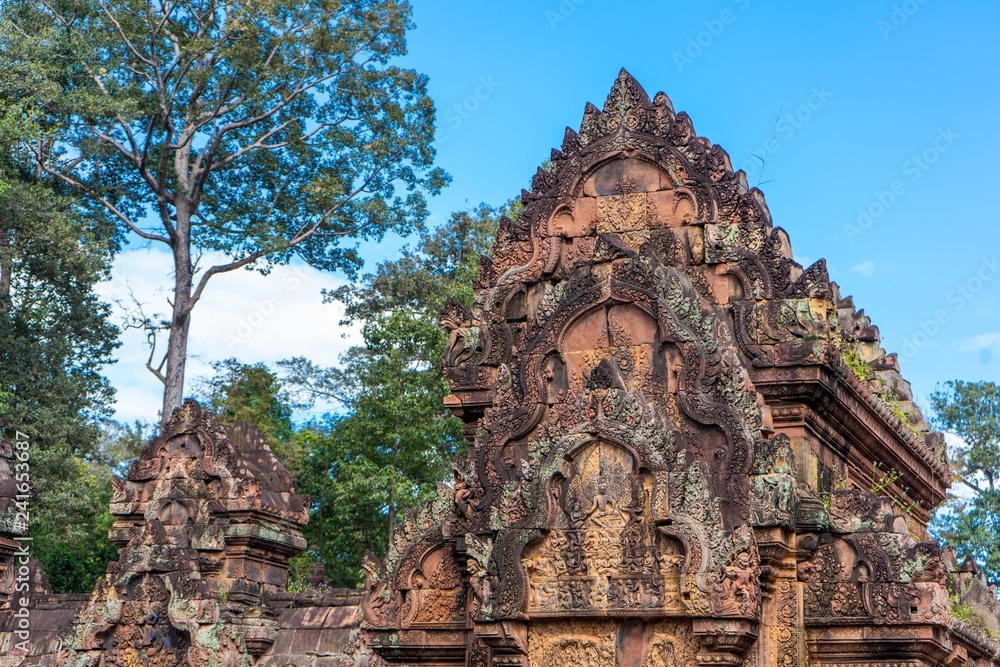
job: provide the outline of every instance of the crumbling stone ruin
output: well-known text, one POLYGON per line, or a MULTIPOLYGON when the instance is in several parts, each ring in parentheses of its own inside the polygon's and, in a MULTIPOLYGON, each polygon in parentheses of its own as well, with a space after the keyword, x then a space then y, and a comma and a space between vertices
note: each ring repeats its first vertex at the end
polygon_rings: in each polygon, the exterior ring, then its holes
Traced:
POLYGON ((38 615, 62 613, 66 627, 39 628, 26 655, 11 653, 10 574, 16 566, 0 534, 6 573, 0 588, 4 665, 352 665, 684 667, 691 665, 793 666, 1000 667, 1000 618, 996 596, 970 560, 962 563, 928 537, 926 525, 951 482, 943 440, 922 418, 894 356, 882 350, 878 329, 830 280, 823 260, 805 269, 794 261, 787 233, 773 226, 763 197, 661 92, 653 99, 623 70, 601 110, 588 104, 579 133, 568 129, 562 147, 536 175, 517 220, 503 220, 491 257, 483 259, 473 309, 449 302, 440 319, 450 338, 443 365, 452 390, 447 406, 465 422, 470 451, 429 507, 407 518, 385 557, 366 556, 364 592, 330 589, 317 571, 306 594, 284 593, 288 558, 301 550, 308 505, 254 428, 225 429, 194 403, 185 404, 116 489, 112 537, 122 550, 93 595, 81 601, 39 592, 38 615))
MULTIPOLYGON (((108 565, 107 573, 90 596, 55 596, 45 589, 29 596, 30 643, 20 651, 14 615, 19 607, 8 587, 17 564, 7 550, 2 552, 7 570, 1 594, 8 598, 0 610, 3 630, 1 665, 41 665, 59 667, 173 667, 246 667, 261 663, 261 655, 311 637, 315 648, 321 632, 331 652, 342 653, 353 631, 359 594, 342 591, 301 595, 286 594, 288 559, 306 548, 301 529, 308 519, 309 499, 294 492, 292 480, 256 428, 240 421, 228 429, 192 400, 176 411, 162 434, 147 445, 124 480, 116 480, 111 510, 116 519, 109 536, 119 549, 119 560, 108 565), (322 610, 322 629, 315 628, 311 618, 322 610)), ((7 493, 7 481, 0 481, 0 492, 7 493)))

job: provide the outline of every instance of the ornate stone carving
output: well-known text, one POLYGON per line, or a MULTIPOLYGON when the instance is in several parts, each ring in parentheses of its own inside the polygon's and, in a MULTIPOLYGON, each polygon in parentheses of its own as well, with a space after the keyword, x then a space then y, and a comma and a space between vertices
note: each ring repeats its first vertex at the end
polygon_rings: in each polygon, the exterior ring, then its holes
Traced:
MULTIPOLYGON (((450 337, 444 367, 453 392, 446 403, 466 422, 472 448, 432 507, 409 520, 383 562, 368 561, 365 610, 368 626, 386 637, 422 617, 428 586, 411 583, 426 571, 427 554, 453 552, 467 607, 463 616, 449 606, 422 625, 429 633, 461 620, 480 639, 494 623, 525 623, 529 663, 613 664, 628 656, 629 664, 801 664, 816 623, 873 624, 880 628, 946 623, 940 562, 931 545, 908 539, 886 504, 856 491, 832 490, 832 468, 863 481, 861 467, 888 451, 909 462, 928 501, 935 500, 947 473, 846 367, 840 350, 854 339, 877 347, 877 328, 843 303, 821 260, 807 269, 795 264, 786 232, 773 226, 762 195, 733 170, 724 151, 696 135, 688 116, 676 113, 663 93, 650 100, 635 81, 623 71, 602 110, 588 104, 579 134, 570 129, 547 170, 538 170, 517 220, 502 220, 492 255, 484 259, 471 310, 450 302, 440 318, 450 337), (661 619, 674 619, 694 637, 695 646, 684 658, 648 633, 661 619), (843 454, 859 441, 860 461, 843 454), (585 617, 593 632, 579 632, 585 617)), ((495 648, 471 654, 483 664, 523 663, 524 652, 495 648)), ((462 595, 448 587, 449 602, 462 595)))
MULTIPOLYGON (((580 134, 568 133, 562 151, 553 153, 551 172, 539 171, 519 219, 502 221, 491 259, 484 260, 472 310, 450 303, 440 317, 450 339, 444 367, 455 394, 448 404, 476 428, 470 462, 456 466, 453 485, 437 513, 414 518, 383 562, 367 560, 366 622, 374 629, 403 628, 421 618, 427 586, 414 587, 427 553, 462 552, 469 614, 476 624, 506 619, 578 617, 654 618, 710 614, 756 621, 760 600, 759 558, 751 529, 750 478, 755 444, 765 438, 766 407, 756 391, 728 317, 707 276, 677 256, 704 246, 700 224, 716 223, 722 209, 757 219, 766 217, 757 199, 736 193, 737 182, 718 151, 694 135, 685 116, 675 115, 664 95, 651 102, 628 75, 620 76, 602 112, 589 107, 580 134), (707 180, 695 175, 708 168, 714 176, 707 180)), ((786 483, 788 455, 761 472, 765 499, 791 493, 786 483)), ((607 659, 601 648, 569 638, 564 649, 593 660, 607 659)), ((778 512, 790 513, 787 497, 778 512)))
MULTIPOLYGON (((879 329, 830 280, 823 259, 806 268, 795 263, 787 233, 773 225, 763 197, 661 92, 651 99, 623 70, 601 109, 588 104, 579 132, 570 131, 521 197, 522 214, 501 221, 491 256, 483 258, 471 309, 450 300, 439 319, 448 336, 443 367, 453 393, 445 402, 464 422, 471 449, 429 503, 405 517, 383 559, 369 553, 364 560, 363 628, 352 639, 354 665, 404 664, 649 666, 963 665, 1000 667, 1000 648, 984 631, 949 616, 950 594, 1000 625, 989 589, 923 534, 930 509, 942 499, 949 479, 942 438, 927 427, 893 356, 881 348, 879 329), (908 513, 895 514, 893 501, 872 496, 874 461, 898 471, 907 481, 888 490, 908 513), (855 356, 870 365, 871 374, 855 373, 855 356)), ((258 435, 243 425, 228 431, 188 404, 114 490, 112 537, 124 551, 77 621, 70 650, 58 658, 89 664, 250 664, 272 641, 276 629, 263 600, 283 583, 286 558, 303 547, 298 531, 308 508, 258 435)))
POLYGON ((306 547, 300 531, 307 518, 308 498, 295 494, 290 477, 256 429, 242 422, 227 430, 193 401, 187 401, 171 418, 161 435, 148 444, 124 481, 117 483, 112 509, 117 518, 110 535, 121 547, 119 560, 109 565, 107 574, 80 613, 57 664, 100 664, 109 666, 249 665, 274 642, 279 625, 264 603, 265 596, 286 586, 287 559, 306 547))

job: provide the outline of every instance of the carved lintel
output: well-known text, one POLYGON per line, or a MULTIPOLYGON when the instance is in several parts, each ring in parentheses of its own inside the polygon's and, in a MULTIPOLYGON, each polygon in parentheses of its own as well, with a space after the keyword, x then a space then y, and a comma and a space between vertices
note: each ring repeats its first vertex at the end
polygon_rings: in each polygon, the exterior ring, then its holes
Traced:
POLYGON ((528 629, 525 623, 517 621, 503 621, 477 624, 474 631, 476 640, 489 648, 493 666, 498 667, 502 666, 519 667, 527 665, 528 640, 528 629))
POLYGON ((862 664, 869 661, 874 654, 889 663, 920 665, 948 665, 947 659, 952 652, 953 646, 944 628, 926 625, 893 626, 847 625, 808 629, 809 654, 817 659, 817 664, 862 664))
POLYGON ((496 649, 503 649, 507 652, 527 653, 527 626, 524 622, 516 621, 500 621, 500 622, 478 623, 475 628, 475 636, 486 644, 496 649))
POLYGON ((438 665, 465 665, 467 652, 466 632, 462 631, 407 630, 403 631, 383 630, 375 630, 368 633, 371 648, 384 660, 390 663, 432 662, 438 665))
POLYGON ((758 632, 757 622, 744 619, 712 619, 705 618, 693 620, 693 632, 699 640, 700 645, 696 660, 697 665, 742 665, 745 654, 757 638, 758 632))

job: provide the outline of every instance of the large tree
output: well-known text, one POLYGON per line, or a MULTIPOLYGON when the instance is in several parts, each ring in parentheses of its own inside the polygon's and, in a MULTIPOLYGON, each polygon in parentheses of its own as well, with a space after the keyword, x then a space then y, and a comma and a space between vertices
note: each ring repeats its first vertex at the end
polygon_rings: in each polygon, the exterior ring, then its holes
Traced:
POLYGON ((938 427, 957 436, 961 442, 951 449, 952 469, 961 484, 959 491, 935 514, 935 529, 939 536, 956 548, 960 557, 972 555, 991 583, 1000 583, 1000 470, 1000 389, 995 383, 951 381, 943 389, 932 394, 931 399, 936 415, 935 422, 938 427))
POLYGON ((446 338, 436 319, 447 298, 455 298, 471 306, 471 284, 477 273, 480 254, 487 250, 495 234, 498 212, 483 205, 473 211, 457 213, 435 231, 424 233, 416 250, 404 250, 401 259, 382 263, 358 285, 348 286, 327 296, 345 303, 347 322, 361 321, 364 344, 348 350, 339 369, 321 369, 301 358, 283 362, 287 385, 311 398, 329 398, 341 404, 340 413, 301 431, 296 470, 302 491, 310 494, 315 504, 306 532, 311 551, 325 564, 332 581, 341 586, 358 584, 360 562, 366 549, 384 553, 404 512, 431 497, 437 484, 448 479, 450 464, 465 446, 461 421, 451 416, 442 403, 449 389, 440 369, 446 338))
POLYGON ((79 191, 114 216, 120 226, 145 242, 166 248, 172 255, 169 316, 145 323, 168 334, 165 354, 158 360, 154 337, 148 368, 164 383, 163 420, 181 403, 191 314, 212 276, 246 267, 264 271, 297 255, 318 268, 354 270, 360 262, 345 237, 376 239, 389 230, 409 232, 425 220, 425 194, 438 191, 446 176, 432 165, 433 111, 424 76, 392 64, 406 51, 405 33, 411 26, 409 3, 395 0, 161 0, 12 0, 0 4, 0 96, 27 87, 47 93, 39 104, 45 132, 27 142, 41 173, 79 191))

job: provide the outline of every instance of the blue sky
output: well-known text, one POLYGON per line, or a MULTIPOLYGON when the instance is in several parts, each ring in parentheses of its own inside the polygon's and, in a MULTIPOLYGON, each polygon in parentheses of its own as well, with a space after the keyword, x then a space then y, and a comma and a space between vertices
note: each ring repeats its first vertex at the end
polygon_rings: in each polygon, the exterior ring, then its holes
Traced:
POLYGON ((766 2, 762 0, 715 0, 708 2, 634 2, 598 0, 523 2, 416 2, 407 64, 427 74, 439 114, 439 163, 453 175, 453 184, 430 205, 437 221, 456 209, 482 202, 499 203, 517 194, 569 127, 578 127, 586 101, 601 105, 620 67, 626 67, 651 94, 665 90, 677 110, 688 111, 699 134, 726 148, 735 166, 747 165, 750 184, 760 181, 775 223, 789 231, 796 258, 808 263, 825 256, 833 278, 878 325, 888 350, 901 352, 901 369, 921 396, 948 379, 1000 381, 1000 216, 988 182, 1000 144, 997 108, 1000 104, 1000 53, 996 48, 1000 3, 921 1, 766 2), (763 175, 751 153, 760 154, 774 136, 763 175))
MULTIPOLYGON (((1000 142, 996 110, 1000 101, 1000 54, 995 46, 1000 20, 1000 3, 884 0, 796 3, 758 0, 660 1, 561 0, 520 2, 415 0, 410 52, 402 63, 430 76, 430 94, 437 103, 439 164, 452 173, 453 184, 430 203, 432 226, 457 210, 483 202, 499 204, 518 194, 553 147, 559 147, 566 126, 578 127, 586 101, 601 105, 620 67, 626 67, 652 95, 660 89, 693 118, 697 132, 727 149, 735 166, 747 166, 750 184, 760 182, 775 222, 789 232, 797 259, 807 264, 825 256, 832 276, 880 328, 887 350, 901 352, 901 368, 923 403, 936 384, 952 379, 1000 381, 1000 230, 990 177, 1000 142), (752 153, 762 154, 771 140, 764 173, 752 153)), ((216 278, 193 316, 188 388, 193 388, 212 360, 234 355, 247 362, 272 361, 300 354, 329 365, 358 335, 339 328, 337 307, 321 304, 320 288, 336 285, 341 278, 291 266, 266 279, 246 271, 216 278)), ((107 370, 118 390, 118 417, 155 419, 161 389, 144 368, 146 355, 138 332, 126 332, 120 362, 107 370)), ((113 298, 126 284, 147 299, 163 301, 156 276, 170 272, 167 260, 138 249, 123 254, 105 294, 113 298)), ((406 240, 362 246, 369 265, 392 256, 406 240)))

